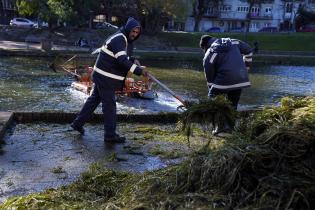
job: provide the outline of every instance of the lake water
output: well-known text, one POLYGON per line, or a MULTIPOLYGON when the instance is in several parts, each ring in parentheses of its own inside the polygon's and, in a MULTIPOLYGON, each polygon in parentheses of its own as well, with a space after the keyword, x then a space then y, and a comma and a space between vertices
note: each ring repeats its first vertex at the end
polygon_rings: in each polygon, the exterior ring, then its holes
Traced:
MULTIPOLYGON (((79 111, 88 95, 69 87, 74 80, 72 76, 61 70, 54 72, 48 66, 53 61, 45 59, 41 59, 14 57, 2 57, 0 61, 0 111, 69 111, 74 112, 79 111)), ((277 103, 281 97, 291 95, 298 96, 315 95, 315 67, 303 66, 262 66, 260 67, 254 67, 250 72, 251 87, 244 90, 240 102, 240 108, 247 108, 264 105, 277 103)), ((152 74, 185 100, 192 100, 206 97, 207 93, 207 88, 202 69, 199 63, 185 62, 168 62, 164 61, 156 62, 150 62, 148 61, 144 63, 152 74)), ((154 85, 159 97, 154 100, 145 100, 125 97, 118 100, 118 113, 147 113, 175 111, 180 104, 177 100, 158 86, 154 85)), ((99 108, 96 112, 100 112, 99 108)))

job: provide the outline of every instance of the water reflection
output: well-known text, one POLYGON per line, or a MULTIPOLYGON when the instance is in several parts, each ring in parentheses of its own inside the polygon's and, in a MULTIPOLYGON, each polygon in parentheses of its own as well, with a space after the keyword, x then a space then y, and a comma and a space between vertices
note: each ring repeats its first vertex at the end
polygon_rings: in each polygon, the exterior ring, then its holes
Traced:
POLYGON ((250 73, 250 79, 252 83, 252 87, 245 91, 242 99, 242 103, 249 104, 266 104, 273 103, 277 101, 282 97, 291 95, 298 96, 315 95, 315 67, 303 66, 269 66, 267 67, 262 67, 253 69, 250 73))
MULTIPOLYGON (((0 110, 5 111, 9 110, 42 111, 78 111, 82 106, 87 95, 73 89, 69 86, 73 80, 71 76, 62 71, 54 72, 48 68, 51 61, 44 59, 9 57, 2 57, 0 63, 0 110)), ((240 103, 241 107, 248 107, 269 104, 277 102, 281 97, 289 95, 294 95, 298 96, 315 94, 315 67, 298 66, 265 66, 263 67, 255 67, 250 72, 250 79, 252 83, 252 87, 244 90, 240 103)), ((206 84, 200 63, 187 61, 173 62, 168 62, 162 61, 158 62, 147 61, 146 65, 149 71, 153 73, 157 78, 186 100, 190 100, 204 97, 208 94, 206 84)), ((168 111, 174 111, 181 104, 169 94, 156 85, 155 87, 159 97, 154 101, 125 98, 118 99, 118 113, 142 113, 168 111)), ((96 111, 100 113, 100 108, 96 111)))

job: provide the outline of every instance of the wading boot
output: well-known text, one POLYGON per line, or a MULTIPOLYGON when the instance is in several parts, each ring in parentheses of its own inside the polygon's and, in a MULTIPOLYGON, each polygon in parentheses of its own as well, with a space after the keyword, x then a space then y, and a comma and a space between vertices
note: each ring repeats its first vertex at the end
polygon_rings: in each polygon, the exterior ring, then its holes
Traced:
POLYGON ((224 122, 223 126, 222 124, 217 125, 219 124, 217 124, 215 125, 213 130, 212 131, 212 135, 216 136, 220 136, 218 135, 222 133, 226 133, 230 134, 232 133, 232 129, 228 123, 224 122))
POLYGON ((124 143, 126 142, 126 138, 118 135, 117 133, 114 137, 105 137, 104 140, 105 143, 109 143, 113 144, 118 143, 124 143))
POLYGON ((81 125, 81 127, 74 124, 74 123, 70 123, 72 124, 70 125, 73 129, 77 131, 82 135, 84 135, 85 131, 83 127, 81 125))

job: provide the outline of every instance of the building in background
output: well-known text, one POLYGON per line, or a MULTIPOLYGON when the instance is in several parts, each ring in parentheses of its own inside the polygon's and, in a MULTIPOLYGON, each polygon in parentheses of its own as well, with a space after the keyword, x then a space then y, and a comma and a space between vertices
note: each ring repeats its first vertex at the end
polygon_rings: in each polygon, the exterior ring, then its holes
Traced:
MULTIPOLYGON (((315 0, 276 0, 264 1, 267 3, 255 4, 250 8, 249 3, 245 0, 224 0, 217 8, 209 7, 204 15, 199 25, 199 31, 210 31, 218 28, 223 32, 240 32, 248 30, 250 32, 256 32, 267 27, 273 29, 284 31, 295 31, 295 18, 300 5, 311 11, 315 11, 315 0)), ((195 18, 191 16, 186 19, 185 28, 186 31, 194 31, 195 18)))
POLYGON ((8 25, 11 19, 16 16, 17 13, 15 0, 0 0, 0 24, 4 24, 8 25))

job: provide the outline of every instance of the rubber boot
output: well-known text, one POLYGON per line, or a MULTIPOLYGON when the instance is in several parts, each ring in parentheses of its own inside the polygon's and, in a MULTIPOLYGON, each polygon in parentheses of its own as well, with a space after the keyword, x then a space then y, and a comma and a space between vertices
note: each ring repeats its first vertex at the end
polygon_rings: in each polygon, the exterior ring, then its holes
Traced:
POLYGON ((232 131, 232 129, 230 125, 225 121, 224 123, 215 124, 215 125, 212 131, 212 135, 216 136, 221 133, 231 133, 232 131))

